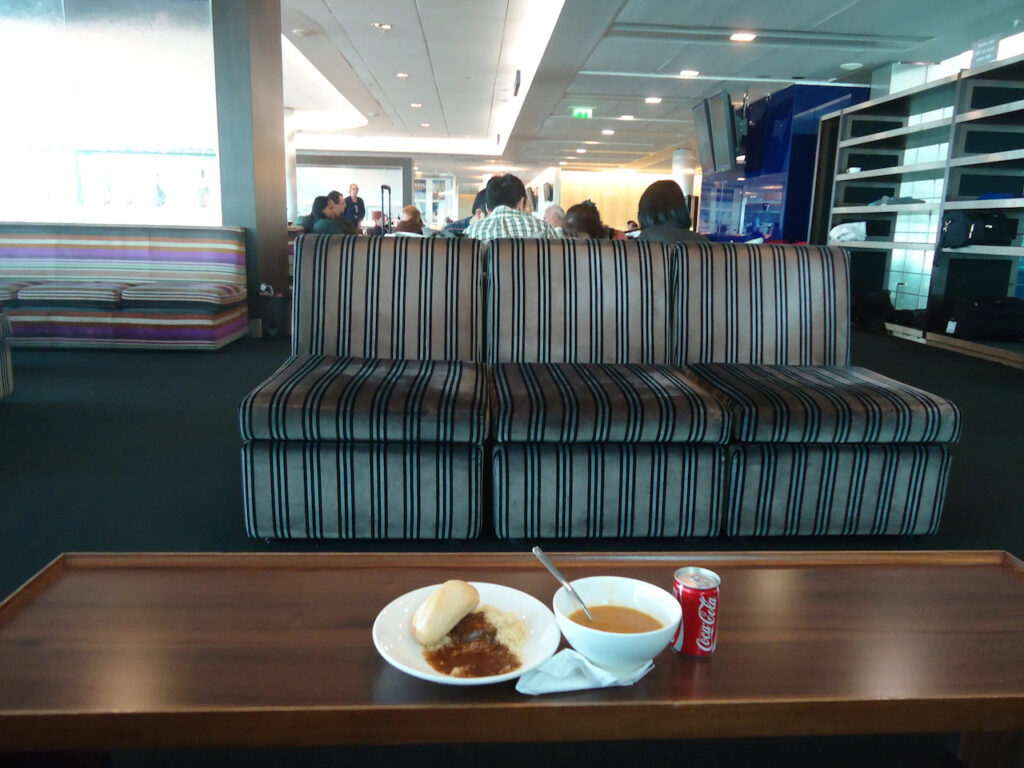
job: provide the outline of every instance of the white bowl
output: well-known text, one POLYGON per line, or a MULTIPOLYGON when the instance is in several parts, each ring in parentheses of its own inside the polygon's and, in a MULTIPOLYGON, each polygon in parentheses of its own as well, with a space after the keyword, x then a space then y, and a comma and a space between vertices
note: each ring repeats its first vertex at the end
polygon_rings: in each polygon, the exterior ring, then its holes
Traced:
POLYGON ((614 671, 624 671, 636 669, 651 660, 669 644, 681 619, 681 606, 673 594, 648 582, 617 576, 595 576, 571 581, 572 586, 589 607, 597 605, 616 605, 634 609, 650 615, 662 624, 661 629, 640 633, 613 633, 586 627, 573 621, 568 617, 580 607, 563 586, 556 592, 553 599, 554 615, 561 632, 574 649, 598 666, 614 671))

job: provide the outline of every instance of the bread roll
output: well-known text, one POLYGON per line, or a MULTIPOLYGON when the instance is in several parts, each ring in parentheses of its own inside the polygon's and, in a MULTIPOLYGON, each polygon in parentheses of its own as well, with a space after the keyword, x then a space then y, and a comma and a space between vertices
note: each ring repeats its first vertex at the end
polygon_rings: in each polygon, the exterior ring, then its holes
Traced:
POLYGON ((414 613, 412 620, 412 635, 419 643, 425 646, 433 645, 447 635, 460 620, 477 608, 479 601, 479 594, 471 584, 460 580, 451 580, 444 583, 421 604, 414 613))

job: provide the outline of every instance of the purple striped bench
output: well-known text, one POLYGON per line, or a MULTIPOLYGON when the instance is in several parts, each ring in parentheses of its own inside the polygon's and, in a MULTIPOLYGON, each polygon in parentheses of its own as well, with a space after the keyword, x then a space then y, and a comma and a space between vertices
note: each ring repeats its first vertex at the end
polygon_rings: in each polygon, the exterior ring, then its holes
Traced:
POLYGON ((248 333, 244 229, 224 227, 169 227, 12 224, 0 226, 0 299, 11 327, 10 340, 14 346, 53 346, 141 348, 217 349, 248 333))

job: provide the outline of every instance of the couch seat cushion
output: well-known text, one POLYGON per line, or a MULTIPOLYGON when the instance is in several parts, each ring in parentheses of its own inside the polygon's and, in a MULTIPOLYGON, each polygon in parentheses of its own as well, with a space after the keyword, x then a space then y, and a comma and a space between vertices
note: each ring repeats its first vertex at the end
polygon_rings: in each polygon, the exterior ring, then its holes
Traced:
MULTIPOLYGON (((3 313, 0 307, 0 341, 11 336, 11 330, 9 320, 3 313)), ((1 351, 0 354, 4 354, 1 351)))
POLYGON ((241 433, 245 439, 400 442, 480 443, 485 438, 487 415, 485 365, 477 363, 445 361, 387 360, 299 354, 291 358, 243 400, 240 410, 241 433))
POLYGON ((22 303, 29 306, 91 307, 115 307, 120 305, 121 293, 129 284, 108 282, 69 281, 67 282, 48 282, 31 285, 18 290, 17 299, 22 303))
POLYGON ((11 302, 16 299, 17 293, 20 289, 25 288, 33 284, 29 282, 7 281, 0 281, 0 304, 7 302, 11 302))
POLYGON ((778 366, 710 363, 692 365, 686 369, 686 377, 710 390, 726 407, 731 417, 733 439, 742 442, 773 443, 951 443, 960 439, 960 410, 948 400, 860 367, 778 366))
POLYGON ((201 304, 224 306, 235 304, 247 298, 245 286, 209 283, 175 282, 152 282, 128 286, 122 292, 122 304, 127 307, 151 307, 157 305, 170 308, 179 307, 189 307, 201 304))
POLYGON ((717 443, 726 441, 728 433, 724 410, 708 393, 686 381, 677 370, 663 365, 574 363, 507 363, 495 366, 495 437, 500 442, 592 443, 717 443))

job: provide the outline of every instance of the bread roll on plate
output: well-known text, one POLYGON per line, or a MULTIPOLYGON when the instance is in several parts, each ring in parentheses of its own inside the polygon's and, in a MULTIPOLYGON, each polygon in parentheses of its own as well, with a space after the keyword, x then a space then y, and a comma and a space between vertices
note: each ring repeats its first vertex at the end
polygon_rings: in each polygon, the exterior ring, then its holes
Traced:
POLYGON ((417 642, 425 646, 433 645, 447 635, 463 618, 476 609, 479 603, 479 593, 471 584, 460 580, 449 580, 428 597, 414 612, 412 620, 412 633, 417 642))

